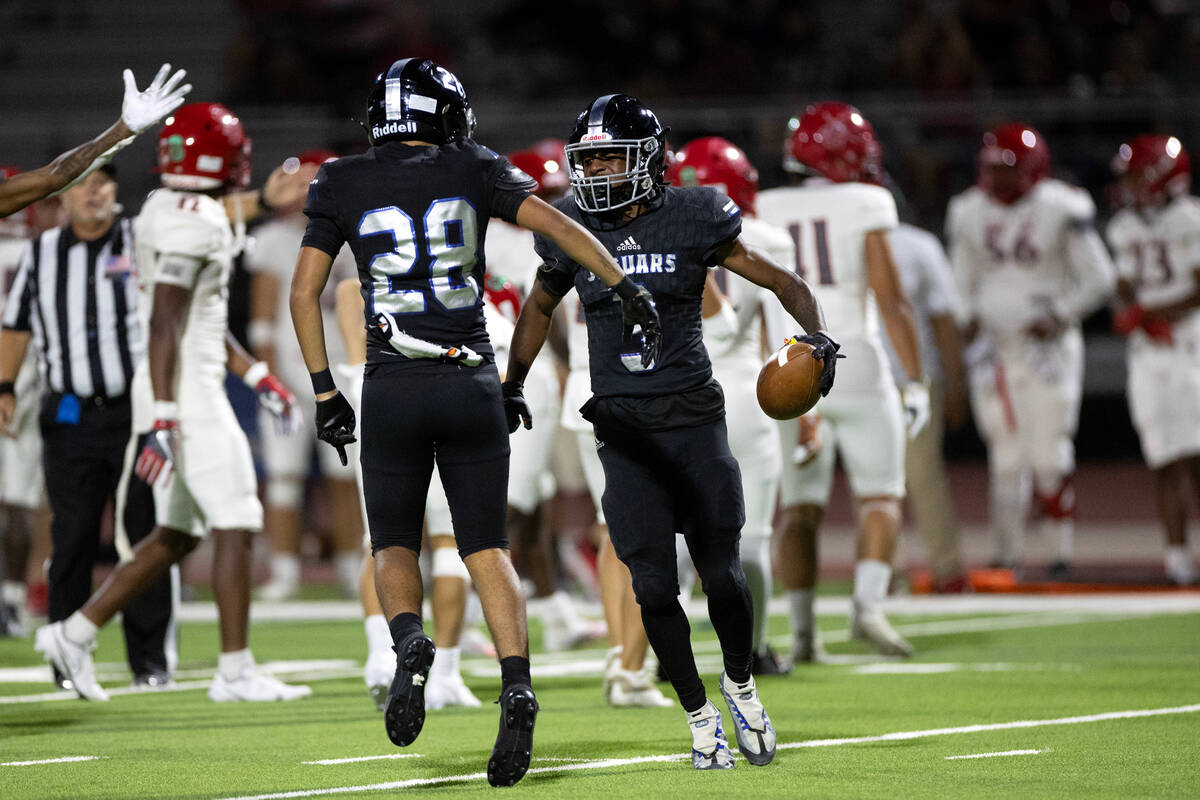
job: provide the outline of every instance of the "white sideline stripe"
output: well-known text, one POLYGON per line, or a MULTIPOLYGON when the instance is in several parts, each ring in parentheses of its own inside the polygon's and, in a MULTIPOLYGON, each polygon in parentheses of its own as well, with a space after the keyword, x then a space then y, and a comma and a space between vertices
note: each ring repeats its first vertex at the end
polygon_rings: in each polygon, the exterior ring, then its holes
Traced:
POLYGON ((5 762, 0 763, 0 766, 24 766, 61 763, 82 762, 98 760, 102 757, 96 756, 70 756, 50 759, 21 761, 5 762))
MULTIPOLYGON (((1200 704, 1165 708, 1122 711, 1044 720, 1032 720, 890 733, 882 735, 808 741, 778 744, 778 749, 814 748, 888 741, 908 740, 928 737, 999 730, 1075 724, 1199 712, 1200 704)), ((223 800, 279 800, 326 795, 391 790, 422 786, 462 782, 486 778, 486 772, 459 775, 413 779, 374 784, 316 789, 223 798, 223 800)), ((690 757, 689 753, 607 759, 545 767, 531 768, 527 774, 533 774, 609 768, 647 763, 678 761, 690 757)))
POLYGON ((1023 749, 1021 750, 1015 750, 964 755, 946 756, 943 760, 952 760, 975 759, 1012 756, 1041 754, 1047 751, 1034 749, 1023 749))
POLYGON ((334 765, 381 760, 385 760, 411 758, 417 758, 422 757, 417 753, 395 753, 391 754, 357 757, 326 759, 300 762, 306 765, 334 765))
MULTIPOLYGON (((887 613, 901 615, 948 615, 1045 611, 1086 611, 1184 613, 1200 611, 1200 591, 1090 593, 1075 595, 1013 594, 916 595, 887 597, 884 608, 887 613)), ((361 620, 362 611, 359 602, 348 600, 267 602, 255 600, 251 606, 251 622, 361 620)), ((217 618, 213 601, 193 601, 181 604, 180 620, 186 622, 215 622, 217 618)), ((816 598, 815 613, 819 615, 840 615, 850 613, 850 596, 821 596, 816 598)), ((598 601, 576 600, 576 608, 583 617, 602 619, 602 610, 598 601)), ((707 607, 703 598, 693 598, 684 605, 690 617, 707 619, 707 607)), ((768 612, 773 615, 787 614, 790 608, 786 598, 776 597, 769 602, 768 612)), ((426 603, 425 617, 431 614, 426 603)))

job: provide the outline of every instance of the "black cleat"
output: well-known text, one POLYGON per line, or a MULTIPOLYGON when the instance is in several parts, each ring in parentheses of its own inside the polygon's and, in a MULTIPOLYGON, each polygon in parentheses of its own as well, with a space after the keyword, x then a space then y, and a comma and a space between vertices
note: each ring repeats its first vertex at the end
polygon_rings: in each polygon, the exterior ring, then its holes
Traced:
POLYGON ((779 657, 769 645, 764 645, 761 651, 753 653, 750 672, 754 675, 788 675, 791 671, 791 667, 783 663, 779 657))
POLYGON ((513 684, 504 690, 498 702, 501 707, 501 713, 498 735, 487 766, 488 782, 494 787, 513 786, 527 773, 531 758, 533 731, 539 705, 530 686, 522 684, 513 684))
POLYGON ((436 649, 431 638, 421 632, 414 632, 393 648, 397 654, 397 668, 388 694, 384 711, 385 726, 389 739, 396 745, 402 747, 410 745, 420 735, 425 719, 424 688, 436 649))

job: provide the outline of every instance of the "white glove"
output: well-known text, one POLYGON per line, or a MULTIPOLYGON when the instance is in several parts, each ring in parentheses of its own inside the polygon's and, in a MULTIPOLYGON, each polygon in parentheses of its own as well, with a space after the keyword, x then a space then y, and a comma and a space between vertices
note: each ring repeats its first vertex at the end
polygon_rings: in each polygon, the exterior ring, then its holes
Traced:
POLYGON ((186 70, 180 69, 167 79, 171 64, 163 64, 149 86, 142 92, 137 89, 132 71, 126 68, 123 73, 125 90, 122 108, 121 119, 130 130, 136 135, 152 126, 182 104, 184 97, 192 88, 191 84, 178 85, 186 75, 186 70))
POLYGON ((931 414, 929 389, 927 383, 923 380, 909 381, 901 390, 901 396, 905 414, 905 420, 908 438, 913 440, 929 422, 931 414))

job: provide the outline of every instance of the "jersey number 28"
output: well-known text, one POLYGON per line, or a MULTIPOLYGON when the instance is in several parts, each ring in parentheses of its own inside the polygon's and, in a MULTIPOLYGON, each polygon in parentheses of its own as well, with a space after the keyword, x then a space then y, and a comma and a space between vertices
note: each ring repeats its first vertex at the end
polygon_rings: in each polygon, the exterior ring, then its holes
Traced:
POLYGON ((426 310, 426 293, 447 310, 474 308, 478 301, 481 291, 475 278, 464 271, 476 264, 477 220, 475 209, 462 197, 433 200, 422 218, 428 257, 422 259, 414 219, 402 210, 394 206, 371 210, 363 214, 358 227, 359 237, 392 236, 392 250, 375 255, 368 268, 372 278, 375 310, 398 314, 418 313, 426 310), (393 281, 407 276, 406 286, 412 287, 414 279, 427 277, 413 272, 418 263, 428 263, 427 287, 393 289, 393 281))

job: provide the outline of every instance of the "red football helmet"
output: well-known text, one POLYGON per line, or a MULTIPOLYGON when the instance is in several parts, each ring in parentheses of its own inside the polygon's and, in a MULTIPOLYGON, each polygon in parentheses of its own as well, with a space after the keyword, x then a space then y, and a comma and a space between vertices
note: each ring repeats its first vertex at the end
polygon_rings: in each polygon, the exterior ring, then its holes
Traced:
POLYGON ((558 139, 548 138, 539 141, 528 149, 511 153, 508 157, 513 164, 538 182, 536 193, 542 199, 556 198, 565 192, 569 184, 565 154, 565 141, 558 139))
POLYGON ((1003 124, 984 134, 982 147, 978 157, 978 185, 985 191, 1001 203, 1010 204, 1020 199, 1039 181, 1050 174, 1050 152, 1043 136, 1034 128, 1026 124, 1013 122, 1003 124), (1006 167, 1015 168, 1015 181, 998 183, 994 180, 993 167, 1006 167))
POLYGON ((158 138, 158 171, 165 186, 187 190, 210 190, 224 187, 242 189, 249 185, 251 142, 236 115, 222 104, 200 102, 184 105, 167 117, 158 138))
POLYGON ((817 173, 835 182, 878 182, 882 173, 882 146, 876 137, 872 126, 856 107, 842 102, 829 101, 809 105, 801 116, 790 120, 788 126, 789 134, 785 143, 783 165, 786 171, 794 173, 817 173))
POLYGON ((511 321, 515 323, 519 315, 523 297, 514 283, 496 275, 488 274, 485 278, 485 299, 511 321))
POLYGON ((693 140, 674 153, 665 173, 668 183, 678 186, 715 186, 723 190, 739 207, 744 213, 753 215, 755 211, 755 201, 758 188, 758 172, 741 149, 726 139, 713 136, 693 140))
POLYGON ((1186 193, 1190 190, 1191 178, 1190 157, 1177 137, 1155 134, 1142 134, 1126 143, 1122 143, 1112 163, 1113 172, 1122 180, 1122 194, 1127 195, 1126 199, 1138 205, 1153 205, 1186 193))

